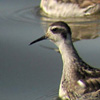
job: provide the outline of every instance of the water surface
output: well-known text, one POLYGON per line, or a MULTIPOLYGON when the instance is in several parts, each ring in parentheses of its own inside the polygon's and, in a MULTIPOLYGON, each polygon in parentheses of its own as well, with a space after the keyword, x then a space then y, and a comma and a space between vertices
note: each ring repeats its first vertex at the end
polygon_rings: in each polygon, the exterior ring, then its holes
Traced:
MULTIPOLYGON (((0 3, 0 100, 52 100, 57 94, 59 86, 61 76, 62 68, 62 63, 61 59, 60 54, 56 53, 55 51, 46 49, 41 47, 40 45, 49 46, 55 48, 54 44, 53 44, 47 40, 30 46, 28 44, 32 41, 43 35, 49 24, 53 21, 58 20, 56 19, 52 19, 45 16, 42 16, 38 13, 40 0, 9 0, 10 1, 5 0, 1 0, 0 3)), ((71 26, 73 34, 73 38, 74 44, 80 55, 83 59, 91 65, 95 66, 95 67, 99 68, 100 62, 100 45, 99 47, 100 40, 99 36, 100 32, 100 19, 99 15, 95 15, 97 16, 89 17, 72 19, 72 18, 67 19, 63 19, 65 21, 71 26)))

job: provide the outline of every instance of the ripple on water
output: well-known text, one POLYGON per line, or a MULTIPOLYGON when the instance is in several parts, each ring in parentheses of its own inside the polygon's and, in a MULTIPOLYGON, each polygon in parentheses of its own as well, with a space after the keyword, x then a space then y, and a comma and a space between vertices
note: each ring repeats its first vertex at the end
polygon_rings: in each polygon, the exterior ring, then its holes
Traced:
POLYGON ((45 23, 50 22, 52 22, 60 20, 64 21, 68 23, 78 24, 76 23, 80 24, 89 23, 100 23, 100 14, 88 16, 82 17, 72 17, 62 18, 64 19, 60 18, 52 18, 50 17, 41 10, 39 6, 34 7, 32 6, 30 7, 25 8, 15 11, 8 16, 6 16, 10 18, 9 19, 13 20, 26 22, 33 23, 33 22, 38 23, 42 20, 42 22, 47 22, 45 23))
POLYGON ((35 100, 61 100, 57 98, 58 94, 58 89, 53 89, 49 91, 45 94, 41 96, 35 98, 35 100))
POLYGON ((29 7, 18 10, 13 12, 6 16, 6 19, 10 19, 11 20, 23 22, 32 23, 40 23, 40 19, 39 10, 40 9, 39 6, 33 7, 34 6, 30 7, 29 7))

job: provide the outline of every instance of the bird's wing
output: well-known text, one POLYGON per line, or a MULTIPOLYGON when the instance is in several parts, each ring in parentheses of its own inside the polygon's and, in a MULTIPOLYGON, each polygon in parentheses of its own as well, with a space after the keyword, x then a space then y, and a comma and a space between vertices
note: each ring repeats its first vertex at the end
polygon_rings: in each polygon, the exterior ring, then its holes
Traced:
POLYGON ((81 61, 80 64, 81 67, 80 67, 79 71, 81 75, 83 75, 84 80, 85 79, 94 78, 100 78, 100 69, 92 67, 85 63, 86 62, 81 61))
POLYGON ((100 89, 100 69, 95 68, 91 67, 85 63, 84 64, 82 68, 81 66, 81 72, 80 72, 82 76, 83 77, 78 80, 78 84, 82 87, 85 88, 85 92, 83 93, 92 92, 100 89))

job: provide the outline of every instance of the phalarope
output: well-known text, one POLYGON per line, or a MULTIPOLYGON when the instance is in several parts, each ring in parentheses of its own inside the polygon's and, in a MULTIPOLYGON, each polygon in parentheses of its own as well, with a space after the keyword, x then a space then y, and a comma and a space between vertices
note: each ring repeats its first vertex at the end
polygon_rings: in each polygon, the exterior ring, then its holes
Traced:
POLYGON ((41 0, 40 7, 45 13, 46 14, 51 17, 63 17, 61 18, 70 17, 74 17, 81 16, 90 15, 96 13, 100 11, 100 0, 41 0))
POLYGON ((69 26, 65 23, 61 21, 57 22, 56 22, 50 25, 48 29, 46 34, 40 38, 30 43, 30 45, 31 45, 37 42, 42 40, 47 39, 51 40, 59 49, 61 56, 62 56, 63 66, 62 76, 60 84, 59 93, 59 98, 63 99, 61 100, 67 100, 65 99, 72 100, 99 100, 100 98, 100 69, 94 68, 85 63, 80 57, 77 52, 72 42, 71 35, 71 30, 69 26))

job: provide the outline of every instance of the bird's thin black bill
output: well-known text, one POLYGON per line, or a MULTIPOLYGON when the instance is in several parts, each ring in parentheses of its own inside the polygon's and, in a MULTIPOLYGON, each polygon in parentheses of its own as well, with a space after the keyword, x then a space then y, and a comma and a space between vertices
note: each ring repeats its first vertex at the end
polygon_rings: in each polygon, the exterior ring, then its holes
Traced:
POLYGON ((48 38, 45 36, 43 36, 41 37, 36 40, 35 40, 28 45, 31 45, 35 43, 46 39, 48 38))

